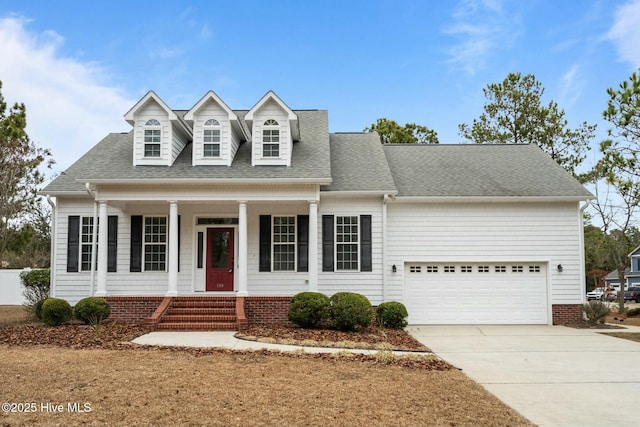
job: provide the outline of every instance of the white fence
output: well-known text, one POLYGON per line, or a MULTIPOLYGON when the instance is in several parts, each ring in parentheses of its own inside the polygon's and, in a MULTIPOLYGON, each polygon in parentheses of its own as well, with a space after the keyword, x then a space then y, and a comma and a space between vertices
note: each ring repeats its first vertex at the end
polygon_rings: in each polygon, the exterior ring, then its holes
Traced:
POLYGON ((20 281, 20 275, 24 270, 8 270, 0 269, 0 305, 21 305, 25 300, 23 293, 23 288, 20 281))

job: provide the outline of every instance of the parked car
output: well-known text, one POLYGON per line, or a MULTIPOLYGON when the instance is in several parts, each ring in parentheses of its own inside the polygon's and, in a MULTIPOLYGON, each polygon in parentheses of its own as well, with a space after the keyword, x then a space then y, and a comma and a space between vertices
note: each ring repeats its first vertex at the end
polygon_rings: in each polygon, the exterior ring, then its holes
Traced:
POLYGON ((613 290, 608 290, 606 291, 601 288, 596 288, 586 294, 587 300, 603 300, 612 301, 617 299, 617 292, 613 290))
POLYGON ((629 287, 625 292, 624 296, 624 300, 627 301, 635 301, 636 303, 640 303, 640 287, 629 287))

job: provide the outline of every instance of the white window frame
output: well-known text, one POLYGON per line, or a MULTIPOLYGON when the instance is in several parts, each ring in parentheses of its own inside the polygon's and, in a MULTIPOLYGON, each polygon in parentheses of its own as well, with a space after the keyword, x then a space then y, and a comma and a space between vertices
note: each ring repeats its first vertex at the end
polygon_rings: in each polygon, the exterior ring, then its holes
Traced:
MULTIPOLYGON (((143 246, 142 251, 143 261, 142 259, 143 271, 148 272, 166 272, 168 265, 168 232, 169 234, 168 225, 168 217, 165 215, 150 215, 146 216, 143 216, 143 231, 142 242, 143 246), (165 230, 164 233, 164 242, 147 242, 147 219, 156 219, 158 218, 163 218, 165 230), (147 247, 154 246, 155 245, 160 246, 164 246, 164 269, 147 269, 147 247)), ((159 263, 155 261, 150 261, 150 264, 159 263)), ((158 236, 162 236, 162 234, 158 234, 158 236)))
POLYGON ((204 123, 203 134, 203 141, 202 154, 203 158, 221 158, 221 135, 222 135, 220 123, 215 119, 209 119, 204 123), (218 155, 207 155, 206 150, 207 146, 211 146, 211 149, 215 149, 215 146, 217 146, 218 155), (211 132, 211 135, 207 136, 207 132, 211 132), (206 141, 209 136, 211 139, 210 141, 206 141))
MULTIPOLYGON (((272 215, 271 222, 271 272, 297 272, 297 225, 297 215, 272 215), (276 242, 276 218, 285 218, 293 220, 293 242, 289 241, 285 242, 276 242), (276 246, 292 246, 293 260, 293 264, 291 269, 276 268, 276 246)), ((284 263, 288 263, 290 261, 284 261, 284 263)), ((287 224, 288 227, 291 224, 287 224)), ((281 232, 280 235, 284 235, 281 232)))
MULTIPOLYGON (((80 242, 79 253, 80 267, 79 271, 91 271, 92 252, 93 244, 93 216, 81 216, 80 221, 80 225, 79 238, 80 242), (84 256, 84 250, 87 249, 87 254, 89 258, 86 262, 84 256)), ((96 255, 95 260, 97 269, 98 234, 98 233, 96 229, 96 255)), ((98 226, 99 228, 99 221, 98 226)))
POLYGON ((153 159, 162 157, 162 132, 161 123, 156 119, 149 119, 145 124, 143 135, 143 141, 144 145, 143 150, 143 154, 144 158, 148 158, 153 159), (158 155, 148 155, 147 147, 151 147, 150 152, 155 153, 155 149, 156 145, 158 148, 158 155), (149 135, 146 133, 149 132, 149 135))
POLYGON ((264 122, 262 132, 262 157, 264 158, 275 159, 280 158, 281 152, 280 125, 275 119, 269 119, 264 122), (271 154, 275 147, 277 151, 275 154, 271 154), (269 155, 266 155, 268 151, 269 155))
MULTIPOLYGON (((335 218, 334 239, 334 253, 335 267, 336 271, 349 272, 359 272, 361 264, 360 249, 361 230, 360 229, 360 217, 357 215, 344 215, 338 216, 337 214, 335 218), (346 224, 339 224, 340 220, 344 220, 345 218, 355 219, 356 233, 356 241, 340 242, 338 238, 338 227, 346 224), (339 268, 340 263, 345 263, 346 261, 340 261, 338 255, 340 254, 338 249, 340 245, 355 245, 355 251, 348 252, 355 255, 357 262, 356 268, 339 268)), ((353 226, 353 222, 347 225, 349 226, 353 226)), ((353 261, 347 261, 350 265, 353 261)), ((354 233, 348 233, 352 236, 354 233)), ((344 236, 345 232, 340 235, 344 236)))

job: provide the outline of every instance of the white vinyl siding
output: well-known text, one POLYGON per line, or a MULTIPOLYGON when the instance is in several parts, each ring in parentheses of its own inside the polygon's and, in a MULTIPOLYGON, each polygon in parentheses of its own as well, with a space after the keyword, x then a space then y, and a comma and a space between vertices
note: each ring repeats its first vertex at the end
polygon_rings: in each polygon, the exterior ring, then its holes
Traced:
MULTIPOLYGON (((388 204, 387 253, 387 264, 402 266, 404 262, 435 262, 476 263, 480 273, 495 274, 495 266, 503 267, 509 273, 508 264, 498 264, 506 259, 516 266, 518 262, 547 262, 551 265, 563 264, 564 269, 559 273, 554 267, 548 272, 550 281, 550 299, 552 304, 578 304, 582 302, 583 290, 580 244, 582 229, 578 203, 471 203, 437 204, 399 203, 388 204)), ((394 274, 386 268, 388 299, 402 301, 404 273, 400 270, 394 274)))
POLYGON ((275 102, 271 100, 265 103, 254 115, 252 129, 253 146, 252 165, 290 165, 293 146, 287 113, 275 102), (278 126, 270 125, 264 126, 268 120, 277 122, 278 126))
MULTIPOLYGON (((318 251, 319 291, 330 296, 337 292, 346 290, 363 294, 375 305, 384 302, 382 283, 383 270, 382 251, 382 198, 375 196, 362 198, 352 197, 347 198, 323 197, 319 205, 318 241, 320 245, 318 251), (333 272, 322 272, 322 215, 334 215, 336 219, 340 217, 360 217, 360 215, 371 215, 372 271, 368 272, 341 270, 337 269, 333 272)), ((339 242, 334 241, 334 245, 339 242)))

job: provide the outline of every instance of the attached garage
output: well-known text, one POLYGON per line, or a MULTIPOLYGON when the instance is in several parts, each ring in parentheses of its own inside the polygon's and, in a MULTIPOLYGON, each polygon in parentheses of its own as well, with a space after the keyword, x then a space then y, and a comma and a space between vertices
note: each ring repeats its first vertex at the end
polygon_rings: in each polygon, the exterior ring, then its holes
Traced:
POLYGON ((404 263, 404 299, 409 315, 409 324, 548 324, 547 267, 546 263, 534 263, 512 262, 494 263, 404 263))

